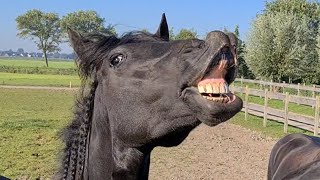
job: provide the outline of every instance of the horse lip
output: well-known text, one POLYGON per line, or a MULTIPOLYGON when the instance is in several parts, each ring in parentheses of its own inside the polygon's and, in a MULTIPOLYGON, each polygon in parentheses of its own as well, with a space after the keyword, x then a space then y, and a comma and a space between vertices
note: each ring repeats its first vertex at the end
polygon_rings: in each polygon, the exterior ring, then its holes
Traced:
POLYGON ((182 96, 184 101, 194 112, 198 120, 209 126, 213 126, 223 122, 229 119, 233 116, 240 111, 243 106, 243 104, 242 99, 235 95, 234 96, 235 99, 232 102, 228 103, 223 103, 211 101, 203 98, 196 87, 188 87, 183 91, 182 96))

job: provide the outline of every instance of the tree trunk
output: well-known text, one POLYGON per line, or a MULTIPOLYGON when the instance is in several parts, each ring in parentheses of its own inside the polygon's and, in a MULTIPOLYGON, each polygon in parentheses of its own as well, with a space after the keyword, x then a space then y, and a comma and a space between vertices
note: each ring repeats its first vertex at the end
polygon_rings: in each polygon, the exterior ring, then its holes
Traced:
POLYGON ((46 64, 47 68, 48 66, 47 52, 45 51, 43 51, 46 64))

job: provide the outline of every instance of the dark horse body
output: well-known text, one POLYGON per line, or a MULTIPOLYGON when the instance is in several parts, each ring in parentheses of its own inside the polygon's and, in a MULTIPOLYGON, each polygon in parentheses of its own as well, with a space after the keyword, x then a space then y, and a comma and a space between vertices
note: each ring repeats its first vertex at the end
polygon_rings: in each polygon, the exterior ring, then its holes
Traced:
POLYGON ((320 180, 320 138, 318 137, 310 136, 302 134, 290 134, 280 139, 275 145, 272 150, 270 157, 268 169, 268 180, 320 180))
POLYGON ((65 130, 63 136, 66 145, 63 166, 54 178, 59 179, 100 179, 104 180, 135 179, 148 179, 150 157, 152 149, 157 146, 169 147, 178 145, 188 136, 189 132, 202 122, 210 126, 214 126, 229 119, 242 109, 242 100, 229 92, 228 85, 234 80, 236 73, 236 40, 234 35, 221 33, 220 31, 210 32, 205 40, 195 39, 191 40, 169 41, 169 33, 164 14, 156 34, 134 33, 126 35, 120 39, 112 36, 106 36, 98 34, 83 36, 69 29, 69 38, 78 57, 79 70, 84 80, 83 97, 78 101, 74 120, 65 130))

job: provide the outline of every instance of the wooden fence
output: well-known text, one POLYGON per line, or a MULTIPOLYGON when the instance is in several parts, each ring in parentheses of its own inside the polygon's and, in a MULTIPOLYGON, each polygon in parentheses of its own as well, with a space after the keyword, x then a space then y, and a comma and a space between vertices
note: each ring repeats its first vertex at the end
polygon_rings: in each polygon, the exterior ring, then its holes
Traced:
POLYGON ((234 81, 239 82, 240 82, 240 86, 243 87, 244 87, 244 83, 254 84, 259 85, 260 89, 259 87, 260 90, 265 89, 266 89, 268 86, 270 90, 272 90, 276 87, 281 88, 283 93, 285 93, 285 89, 293 89, 297 91, 297 95, 299 96, 302 94, 300 93, 303 89, 305 91, 309 91, 312 93, 312 97, 314 97, 315 99, 317 92, 319 95, 320 91, 320 86, 318 85, 307 86, 304 84, 299 84, 301 83, 295 84, 289 84, 284 82, 280 83, 276 83, 271 81, 270 82, 261 80, 254 80, 248 79, 238 78, 234 81))
MULTIPOLYGON (((296 95, 291 95, 287 92, 283 93, 268 91, 267 89, 263 90, 259 89, 249 89, 248 86, 242 87, 232 86, 231 89, 232 92, 242 93, 245 95, 244 102, 244 108, 242 109, 245 113, 245 119, 247 120, 249 114, 255 115, 263 118, 263 126, 266 127, 267 125, 267 119, 275 120, 284 124, 284 132, 287 133, 288 129, 288 125, 294 126, 299 128, 313 132, 317 136, 319 133, 319 118, 320 100, 320 96, 312 97, 304 97, 296 95), (289 112, 288 105, 289 107, 289 103, 294 103, 309 106, 315 108, 315 112, 314 116, 311 116, 299 114, 293 112, 289 112), (280 100, 284 102, 285 106, 283 110, 272 108, 268 106, 268 101, 271 99, 280 100), (264 98, 264 105, 255 104, 248 101, 248 96, 255 96, 259 97, 264 98)), ((290 88, 295 86, 291 84, 290 88)), ((269 82, 263 82, 266 84, 269 82)), ((315 90, 318 92, 318 89, 315 90)))

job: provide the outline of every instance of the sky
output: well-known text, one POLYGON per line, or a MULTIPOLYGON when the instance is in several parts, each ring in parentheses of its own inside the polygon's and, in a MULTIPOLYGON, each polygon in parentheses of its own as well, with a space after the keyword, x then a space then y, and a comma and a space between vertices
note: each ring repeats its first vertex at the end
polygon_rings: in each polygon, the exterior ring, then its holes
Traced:
MULTIPOLYGON (((102 0, 27 0, 23 1, 19 0, 8 0, 0 6, 0 50, 7 50, 11 49, 15 51, 19 48, 23 48, 27 52, 38 51, 36 45, 30 40, 26 40, 20 39, 16 36, 17 32, 15 20, 17 16, 21 15, 32 9, 37 9, 46 12, 52 12, 57 13, 61 17, 69 13, 79 10, 95 10, 101 17, 105 18, 105 25, 114 24, 119 35, 134 30, 146 29, 150 32, 155 32, 159 24, 162 12, 166 14, 168 24, 169 28, 173 27, 175 32, 183 28, 192 29, 198 33, 199 38, 203 38, 207 32, 214 30, 222 30, 226 28, 231 31, 239 24, 240 38, 245 40, 250 29, 251 23, 255 18, 257 14, 262 12, 266 0, 200 0, 194 1, 188 0, 184 1, 180 0, 171 1, 167 0, 114 0, 112 1, 102 0)), ((61 45, 62 51, 68 53, 73 51, 67 44, 61 45)))

